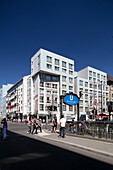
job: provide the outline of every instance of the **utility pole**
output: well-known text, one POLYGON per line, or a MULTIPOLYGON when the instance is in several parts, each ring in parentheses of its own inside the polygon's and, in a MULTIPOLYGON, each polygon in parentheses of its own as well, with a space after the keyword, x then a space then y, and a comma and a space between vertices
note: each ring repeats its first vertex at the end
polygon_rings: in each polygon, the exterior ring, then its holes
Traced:
POLYGON ((101 114, 102 112, 102 80, 101 82, 101 114))

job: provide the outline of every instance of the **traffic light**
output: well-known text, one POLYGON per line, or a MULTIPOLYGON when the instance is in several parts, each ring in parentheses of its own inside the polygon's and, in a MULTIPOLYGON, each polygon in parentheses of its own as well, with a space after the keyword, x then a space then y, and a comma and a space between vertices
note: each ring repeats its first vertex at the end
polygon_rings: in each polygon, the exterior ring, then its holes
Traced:
POLYGON ((79 96, 81 99, 82 94, 83 95, 82 91, 79 91, 79 96))

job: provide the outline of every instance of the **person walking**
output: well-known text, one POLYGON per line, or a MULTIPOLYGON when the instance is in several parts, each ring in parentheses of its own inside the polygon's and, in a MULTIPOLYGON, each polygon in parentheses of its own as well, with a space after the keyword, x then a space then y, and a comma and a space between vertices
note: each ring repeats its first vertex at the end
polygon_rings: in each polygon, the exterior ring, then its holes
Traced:
POLYGON ((29 128, 28 132, 30 135, 31 132, 32 120, 30 118, 28 126, 29 128))
POLYGON ((60 121, 60 133, 59 137, 60 137, 64 138, 65 136, 65 132, 66 122, 66 118, 65 120, 64 115, 62 115, 60 121), (63 131, 63 136, 62 134, 63 131))
POLYGON ((57 124, 57 115, 55 118, 55 121, 54 130, 56 134, 57 124))
POLYGON ((34 118, 33 122, 33 126, 32 135, 34 132, 35 129, 35 134, 37 134, 37 127, 36 122, 36 118, 34 118))
POLYGON ((40 134, 42 131, 41 122, 39 118, 36 122, 37 130, 39 127, 40 130, 40 134))
POLYGON ((8 128, 7 122, 5 117, 4 119, 3 117, 3 121, 2 119, 1 124, 3 124, 3 131, 2 129, 3 140, 7 139, 6 138, 6 132, 8 128))

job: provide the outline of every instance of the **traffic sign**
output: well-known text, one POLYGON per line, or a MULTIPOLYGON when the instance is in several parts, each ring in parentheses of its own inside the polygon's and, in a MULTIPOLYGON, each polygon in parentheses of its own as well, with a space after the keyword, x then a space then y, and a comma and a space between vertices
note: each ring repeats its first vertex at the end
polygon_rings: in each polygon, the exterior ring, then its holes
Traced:
POLYGON ((79 103, 79 97, 75 94, 71 93, 69 93, 65 95, 64 99, 64 103, 68 105, 72 105, 70 106, 75 105, 79 103))

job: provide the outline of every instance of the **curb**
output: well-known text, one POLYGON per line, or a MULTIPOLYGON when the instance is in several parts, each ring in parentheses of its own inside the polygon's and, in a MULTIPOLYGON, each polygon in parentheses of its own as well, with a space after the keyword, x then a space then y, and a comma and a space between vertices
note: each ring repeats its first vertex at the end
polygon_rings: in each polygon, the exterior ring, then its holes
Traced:
POLYGON ((42 137, 42 138, 50 140, 57 142, 64 143, 72 146, 77 147, 81 149, 82 149, 96 153, 101 154, 102 156, 102 154, 106 156, 112 157, 113 159, 113 154, 111 154, 108 152, 100 151, 96 149, 93 149, 89 147, 83 146, 76 144, 70 143, 72 142, 61 141, 56 139, 52 139, 47 137, 42 137))

